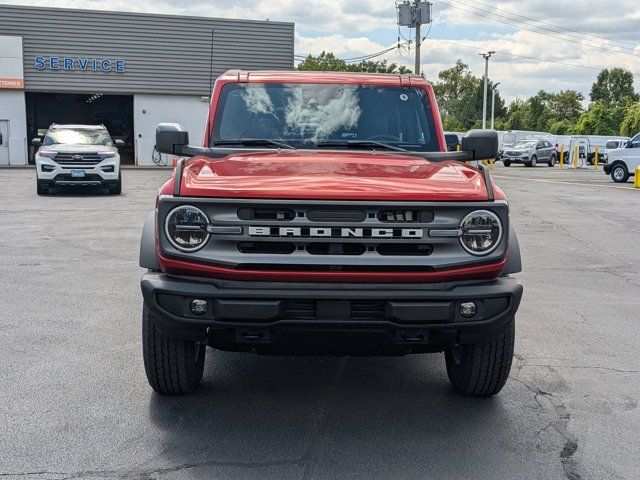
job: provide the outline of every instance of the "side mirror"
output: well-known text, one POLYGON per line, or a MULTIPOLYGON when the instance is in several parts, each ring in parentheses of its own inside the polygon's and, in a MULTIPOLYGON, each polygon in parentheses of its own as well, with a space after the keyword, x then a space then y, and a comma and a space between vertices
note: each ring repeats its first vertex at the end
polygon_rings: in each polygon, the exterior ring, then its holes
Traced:
POLYGON ((475 129, 467 132, 462 139, 462 150, 466 152, 473 152, 474 159, 479 160, 495 158, 498 153, 498 133, 494 130, 489 130, 475 129))
POLYGON ((189 135, 187 130, 182 125, 175 123, 160 123, 156 129, 156 150, 160 153, 175 155, 180 155, 183 148, 189 145, 189 135))
POLYGON ((125 145, 125 142, 121 139, 115 139, 114 142, 115 146, 120 147, 125 145))
POLYGON ((42 139, 37 137, 35 138, 33 138, 31 142, 32 146, 36 147, 40 147, 42 144, 42 139))

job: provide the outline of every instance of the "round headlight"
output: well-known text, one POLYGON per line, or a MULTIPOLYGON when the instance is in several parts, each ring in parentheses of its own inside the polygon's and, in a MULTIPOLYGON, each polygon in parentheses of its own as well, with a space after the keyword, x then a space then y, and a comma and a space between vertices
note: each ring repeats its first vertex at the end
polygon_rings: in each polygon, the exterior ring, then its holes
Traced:
POLYGON ((498 216, 492 212, 485 210, 477 210, 467 215, 460 224, 461 234, 460 240, 463 247, 466 251, 474 255, 487 255, 497 248, 502 236, 502 227, 501 222, 498 216))
POLYGON ((204 212, 197 208, 189 205, 185 205, 174 208, 168 215, 165 224, 165 231, 168 239, 173 246, 178 249, 185 252, 192 252, 196 251, 204 246, 209 238, 209 234, 207 228, 209 221, 204 212))

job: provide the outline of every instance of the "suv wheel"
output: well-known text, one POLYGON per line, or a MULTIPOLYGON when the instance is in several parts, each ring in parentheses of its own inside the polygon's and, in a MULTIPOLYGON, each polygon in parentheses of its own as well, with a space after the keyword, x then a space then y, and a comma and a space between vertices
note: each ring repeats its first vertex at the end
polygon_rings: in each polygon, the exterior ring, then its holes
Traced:
POLYGON ((156 392, 164 394, 180 394, 191 393, 201 381, 203 375, 206 346, 195 342, 181 339, 162 333, 157 326, 157 320, 149 311, 146 305, 143 305, 142 333, 143 343, 143 355, 146 374, 150 385, 156 392))
POLYGON ((556 156, 554 155, 552 155, 548 163, 549 168, 550 167, 554 167, 556 163, 556 156))
POLYGON ((50 190, 48 186, 46 187, 42 186, 37 176, 36 177, 36 184, 37 194, 40 195, 48 195, 50 192, 50 190))
POLYGON ((503 161, 504 166, 506 167, 510 167, 511 165, 511 161, 507 160, 503 161))
POLYGON ((514 349, 515 321, 511 319, 507 329, 499 335, 479 343, 462 345, 455 350, 450 350, 445 353, 446 365, 448 376, 455 390, 463 394, 478 397, 487 397, 498 393, 506 383, 511 367, 514 349))
POLYGON ((119 174, 117 183, 113 186, 109 186, 109 193, 112 194, 116 195, 120 195, 122 191, 122 182, 121 171, 119 174))
POLYGON ((527 164, 527 166, 532 167, 536 167, 537 163, 537 158, 534 154, 531 158, 531 159, 527 164))
POLYGON ((625 165, 623 164, 617 164, 612 168, 611 173, 611 177, 614 182, 619 183, 626 183, 629 177, 629 174, 625 165))

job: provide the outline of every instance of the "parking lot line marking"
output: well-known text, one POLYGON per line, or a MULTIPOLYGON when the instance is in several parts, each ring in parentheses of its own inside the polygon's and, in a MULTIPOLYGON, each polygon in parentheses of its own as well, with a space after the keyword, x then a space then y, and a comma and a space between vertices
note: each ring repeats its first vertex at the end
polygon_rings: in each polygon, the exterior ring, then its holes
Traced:
POLYGON ((492 177, 497 178, 509 179, 522 180, 543 183, 574 185, 583 186, 598 187, 619 189, 636 190, 634 187, 611 185, 594 184, 579 182, 574 182, 554 180, 528 178, 497 175, 492 175, 492 177))

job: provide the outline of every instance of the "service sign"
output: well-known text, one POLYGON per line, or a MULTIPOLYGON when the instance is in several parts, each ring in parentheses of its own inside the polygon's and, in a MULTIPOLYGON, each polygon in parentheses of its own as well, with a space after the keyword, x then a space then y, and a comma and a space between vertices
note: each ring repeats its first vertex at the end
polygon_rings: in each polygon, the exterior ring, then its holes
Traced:
POLYGON ((125 73, 125 61, 121 59, 98 58, 92 57, 47 56, 36 56, 34 59, 34 65, 36 69, 40 70, 59 71, 77 71, 107 73, 125 73))
POLYGON ((4 36, 0 36, 0 89, 15 89, 19 90, 24 89, 23 59, 22 54, 22 37, 4 36))

